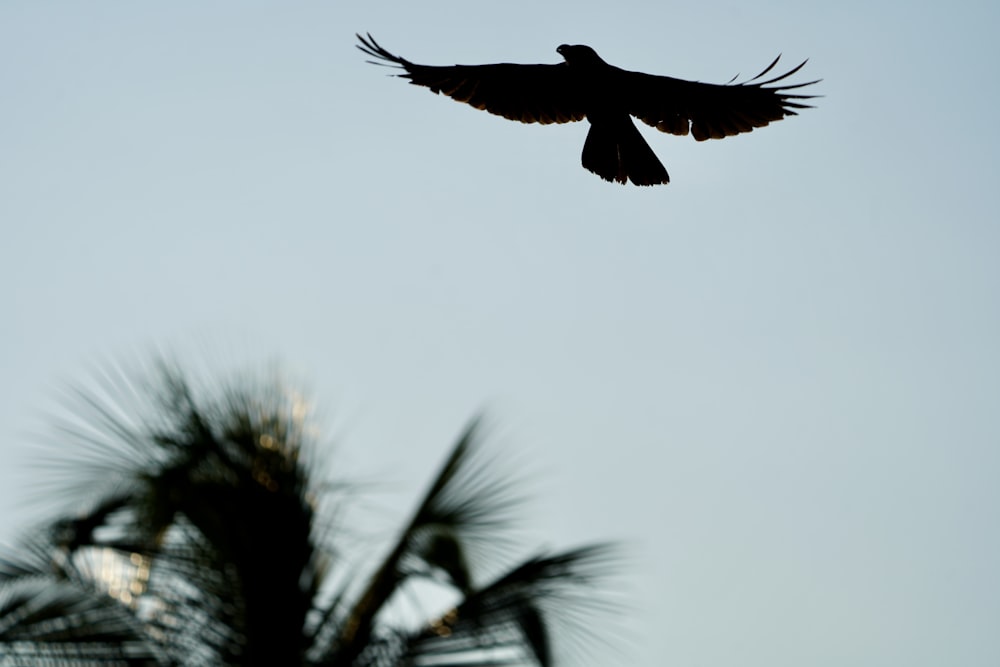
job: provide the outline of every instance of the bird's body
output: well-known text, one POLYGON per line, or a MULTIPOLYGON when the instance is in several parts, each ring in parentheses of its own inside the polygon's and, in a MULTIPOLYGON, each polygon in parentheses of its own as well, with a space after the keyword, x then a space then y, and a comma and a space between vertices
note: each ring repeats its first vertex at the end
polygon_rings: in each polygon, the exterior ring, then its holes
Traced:
POLYGON ((781 119, 809 106, 802 101, 815 96, 787 93, 817 82, 772 86, 797 72, 805 63, 768 81, 759 80, 777 64, 777 58, 760 75, 740 84, 714 85, 624 70, 608 64, 588 45, 561 45, 557 50, 566 62, 555 64, 524 65, 507 63, 480 65, 428 66, 416 64, 388 52, 371 37, 358 35, 361 50, 385 64, 401 67, 410 82, 502 117, 528 123, 564 123, 587 119, 591 125, 582 154, 582 165, 605 180, 640 185, 664 184, 670 181, 667 172, 632 122, 631 115, 667 134, 692 135, 698 141, 743 133, 781 119))

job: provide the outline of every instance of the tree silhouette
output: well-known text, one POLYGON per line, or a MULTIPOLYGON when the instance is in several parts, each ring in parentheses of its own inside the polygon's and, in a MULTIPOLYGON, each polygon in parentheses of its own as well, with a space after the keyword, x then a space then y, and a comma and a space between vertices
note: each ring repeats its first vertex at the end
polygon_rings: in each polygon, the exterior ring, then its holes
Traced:
POLYGON ((242 379, 218 391, 197 390, 180 370, 161 363, 149 382, 118 371, 103 375, 97 389, 74 390, 70 415, 58 423, 61 459, 51 463, 56 484, 75 498, 78 513, 54 521, 0 560, 0 664, 329 665, 345 666, 462 665, 557 665, 551 639, 562 636, 568 648, 585 655, 588 642, 597 638, 587 625, 588 614, 600 608, 594 594, 615 559, 607 543, 556 553, 542 553, 510 566, 507 528, 519 501, 511 480, 496 472, 495 462, 482 447, 477 422, 466 428, 404 528, 386 550, 345 559, 338 549, 336 511, 351 495, 320 479, 317 448, 306 402, 279 382, 242 379), (434 582, 451 603, 446 612, 414 621, 391 613, 406 586, 415 581, 434 582), (481 564, 499 560, 509 563, 495 576, 481 582, 481 564))

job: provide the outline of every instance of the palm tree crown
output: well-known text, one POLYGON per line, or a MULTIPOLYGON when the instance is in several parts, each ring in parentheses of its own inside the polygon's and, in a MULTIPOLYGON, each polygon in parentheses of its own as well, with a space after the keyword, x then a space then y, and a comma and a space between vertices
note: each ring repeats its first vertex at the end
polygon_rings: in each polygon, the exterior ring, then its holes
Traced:
POLYGON ((57 519, 0 561, 0 654, 19 664, 303 665, 357 667, 557 664, 551 638, 571 632, 574 647, 593 637, 580 619, 595 608, 592 584, 607 573, 613 557, 608 544, 532 556, 481 582, 477 565, 507 551, 511 545, 500 538, 519 499, 481 445, 475 421, 463 433, 410 519, 389 547, 371 570, 354 577, 335 550, 335 532, 329 518, 331 487, 320 483, 307 405, 279 382, 243 381, 205 396, 177 369, 162 364, 150 384, 116 372, 104 376, 103 389, 74 392, 74 416, 60 424, 61 442, 77 449, 62 470, 77 484, 78 515, 57 519), (415 624, 392 622, 387 612, 408 582, 435 581, 455 603, 445 612, 415 624))

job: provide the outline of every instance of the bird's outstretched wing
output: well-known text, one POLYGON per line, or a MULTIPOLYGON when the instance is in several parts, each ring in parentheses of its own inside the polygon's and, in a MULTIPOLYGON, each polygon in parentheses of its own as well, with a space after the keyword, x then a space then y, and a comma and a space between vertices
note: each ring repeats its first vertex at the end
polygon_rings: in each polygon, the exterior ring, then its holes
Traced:
POLYGON ((801 69, 805 62, 785 73, 767 80, 761 80, 778 62, 780 55, 760 74, 745 82, 717 85, 622 70, 618 89, 623 96, 622 104, 630 114, 663 132, 678 135, 691 134, 697 141, 722 138, 750 131, 791 115, 797 115, 796 109, 811 108, 804 101, 817 96, 788 93, 819 81, 792 84, 781 83, 801 69))
POLYGON ((384 49, 370 35, 364 36, 357 34, 360 44, 356 46, 368 55, 379 60, 373 63, 400 67, 407 72, 400 77, 409 79, 412 84, 423 86, 475 107, 509 119, 526 123, 561 123, 584 120, 585 113, 579 90, 573 83, 573 78, 565 64, 513 64, 507 63, 478 65, 430 66, 413 63, 384 49))

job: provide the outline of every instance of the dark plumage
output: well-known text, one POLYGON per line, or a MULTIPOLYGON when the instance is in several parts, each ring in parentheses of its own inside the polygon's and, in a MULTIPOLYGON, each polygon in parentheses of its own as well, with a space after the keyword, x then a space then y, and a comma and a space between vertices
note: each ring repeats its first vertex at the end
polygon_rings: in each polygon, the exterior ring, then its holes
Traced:
POLYGON ((802 69, 806 61, 783 74, 767 80, 760 80, 778 63, 778 57, 757 76, 742 83, 709 84, 624 70, 604 62, 590 46, 561 44, 556 50, 566 61, 558 64, 509 64, 434 66, 415 64, 384 49, 370 35, 358 37, 360 50, 379 60, 370 62, 400 67, 412 84, 425 87, 494 114, 525 123, 563 123, 587 119, 591 125, 582 154, 582 165, 605 180, 640 185, 668 184, 668 173, 635 127, 630 116, 671 135, 692 135, 697 141, 722 138, 746 132, 797 113, 796 109, 811 108, 803 102, 816 96, 788 93, 817 82, 778 84, 802 69))

